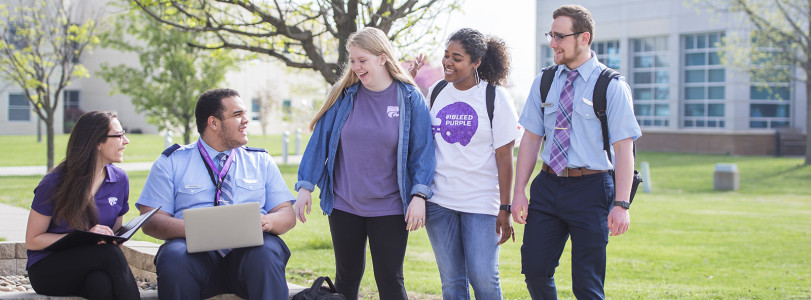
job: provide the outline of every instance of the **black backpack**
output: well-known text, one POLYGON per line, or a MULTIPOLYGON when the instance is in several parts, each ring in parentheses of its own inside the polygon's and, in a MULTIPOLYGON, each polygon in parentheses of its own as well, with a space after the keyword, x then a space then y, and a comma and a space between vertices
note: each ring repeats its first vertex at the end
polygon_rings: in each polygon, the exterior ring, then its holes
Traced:
MULTIPOLYGON (((491 127, 492 129, 493 115, 494 109, 495 93, 496 87, 493 83, 488 83, 486 93, 486 103, 487 111, 491 127)), ((434 102, 441 90, 447 86, 448 82, 444 80, 440 80, 436 85, 431 95, 429 109, 432 107, 434 102)))
MULTIPOLYGON (((608 117, 606 112, 607 106, 607 89, 610 81, 622 75, 618 72, 610 68, 606 68, 601 71, 594 88, 592 98, 594 113, 600 119, 603 139, 603 148, 609 160, 613 164, 610 153, 610 143, 608 134, 607 121, 608 117)), ((548 94, 552 84, 558 65, 553 65, 547 67, 542 70, 542 75, 540 85, 540 95, 542 103, 545 103, 548 94)), ((632 202, 639 184, 643 181, 638 171, 634 170, 631 193, 629 201, 632 202)), ((636 145, 634 141, 633 146, 633 153, 635 158, 636 145)), ((541 110, 543 116, 544 108, 541 104, 541 110)), ((613 178, 614 173, 612 169, 611 173, 613 178)))
POLYGON ((337 292, 334 286, 329 277, 324 276, 316 279, 311 287, 307 288, 296 294, 291 298, 294 300, 346 300, 345 296, 337 292), (322 286, 325 280, 329 287, 324 287, 322 286))

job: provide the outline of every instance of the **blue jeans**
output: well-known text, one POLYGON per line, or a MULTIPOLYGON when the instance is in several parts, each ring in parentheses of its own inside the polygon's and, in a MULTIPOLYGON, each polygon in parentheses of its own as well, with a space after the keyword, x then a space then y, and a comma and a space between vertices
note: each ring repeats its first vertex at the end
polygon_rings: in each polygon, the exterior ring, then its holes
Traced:
POLYGON ((441 278, 442 285, 443 299, 470 299, 469 286, 473 287, 476 299, 482 300, 495 299, 502 299, 499 277, 498 265, 499 249, 498 243, 499 237, 495 232, 496 216, 461 212, 445 208, 432 202, 426 202, 426 222, 425 227, 433 248, 441 278))

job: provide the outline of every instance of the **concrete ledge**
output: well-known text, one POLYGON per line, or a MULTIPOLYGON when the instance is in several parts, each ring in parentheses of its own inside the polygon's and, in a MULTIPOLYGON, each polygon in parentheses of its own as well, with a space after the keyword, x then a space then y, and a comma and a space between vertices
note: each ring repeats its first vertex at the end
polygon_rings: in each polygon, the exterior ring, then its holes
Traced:
MULTIPOLYGON (((123 244, 121 248, 126 257, 134 276, 153 283, 157 282, 154 263, 154 257, 160 245, 154 243, 141 241, 128 241, 123 244)), ((0 276, 19 275, 27 275, 25 268, 27 261, 25 242, 14 242, 2 241, 0 244, 0 276)), ((33 292, 0 292, 0 299, 29 299, 33 300, 46 299, 58 299, 63 300, 84 299, 80 297, 55 297, 40 295, 33 292)), ((291 298, 306 287, 289 283, 287 283, 289 291, 289 297, 291 298)), ((149 290, 147 291, 141 291, 141 299, 158 299, 157 290, 149 290)), ((207 299, 210 300, 230 300, 243 299, 233 294, 224 294, 207 299)))

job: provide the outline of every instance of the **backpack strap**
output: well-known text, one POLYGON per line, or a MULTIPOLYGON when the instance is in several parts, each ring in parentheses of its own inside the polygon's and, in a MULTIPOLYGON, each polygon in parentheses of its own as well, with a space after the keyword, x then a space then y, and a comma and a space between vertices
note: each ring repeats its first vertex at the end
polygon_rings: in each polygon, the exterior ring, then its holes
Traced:
POLYGON ((607 107, 607 89, 610 82, 613 79, 620 76, 620 73, 610 68, 604 68, 601 72, 598 78, 593 91, 593 107, 595 115, 599 118, 601 124, 603 140, 603 147, 609 160, 613 164, 610 153, 610 146, 607 122, 607 115, 606 111, 607 107))
POLYGON ((488 83, 486 91, 486 103, 487 111, 491 127, 492 128, 493 127, 494 105, 496 91, 496 87, 493 83, 488 83))
MULTIPOLYGON (((494 111, 494 104, 496 91, 496 87, 493 83, 488 83, 486 91, 486 103, 487 111, 491 127, 492 128, 493 117, 494 111)), ((436 85, 432 91, 430 98, 430 102, 429 109, 432 107, 439 93, 447 86, 448 82, 444 80, 440 80, 436 85)))
POLYGON ((440 80, 436 85, 433 90, 430 98, 430 102, 429 109, 432 107, 434 102, 438 95, 441 91, 443 89, 447 86, 448 82, 444 80, 440 80))
MULTIPOLYGON (((542 76, 540 84, 540 95, 542 103, 545 103, 548 93, 551 88, 552 83, 554 79, 554 75, 558 69, 558 65, 554 65, 546 67, 542 71, 542 76)), ((541 108, 542 116, 544 113, 544 108, 542 104, 541 108)))

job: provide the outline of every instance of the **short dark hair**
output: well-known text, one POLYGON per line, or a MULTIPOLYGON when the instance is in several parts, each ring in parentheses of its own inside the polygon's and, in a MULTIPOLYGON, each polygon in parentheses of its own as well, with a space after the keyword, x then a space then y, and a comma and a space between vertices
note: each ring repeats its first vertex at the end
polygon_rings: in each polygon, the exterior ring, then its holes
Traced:
POLYGON ((560 16, 566 16, 572 18, 572 30, 575 32, 588 32, 590 35, 588 44, 591 45, 593 40, 595 23, 589 10, 580 5, 565 5, 556 9, 553 13, 553 20, 560 16))
POLYGON ((223 119, 223 110, 222 99, 230 97, 240 97, 239 93, 235 90, 226 88, 220 88, 207 91, 200 95, 196 104, 195 112, 196 123, 199 135, 202 135, 205 130, 207 123, 208 116, 213 116, 219 119, 223 119))

